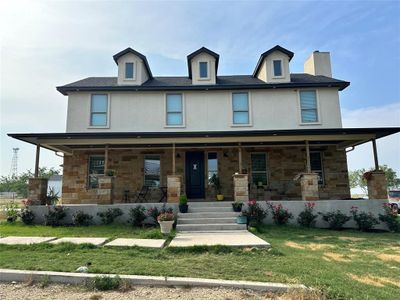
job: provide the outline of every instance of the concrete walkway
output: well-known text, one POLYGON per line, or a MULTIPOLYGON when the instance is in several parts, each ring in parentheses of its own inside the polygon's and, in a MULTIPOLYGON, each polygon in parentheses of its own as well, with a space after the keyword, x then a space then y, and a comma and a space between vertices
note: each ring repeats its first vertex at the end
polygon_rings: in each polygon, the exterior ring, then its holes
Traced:
POLYGON ((270 244, 246 230, 242 231, 237 231, 199 232, 195 232, 177 233, 176 237, 170 243, 169 247, 183 247, 198 246, 202 245, 209 246, 221 245, 239 247, 248 247, 269 248, 270 244))
POLYGON ((107 246, 122 246, 129 247, 136 246, 140 247, 157 248, 162 248, 167 240, 159 239, 136 239, 122 238, 118 238, 104 245, 107 246))
POLYGON ((104 244, 107 240, 107 238, 93 238, 79 237, 81 238, 73 237, 63 237, 65 238, 60 238, 52 241, 49 243, 54 244, 66 243, 81 244, 89 244, 97 246, 100 246, 104 244))
POLYGON ((8 236, 10 237, 5 237, 0 239, 0 244, 15 245, 25 245, 42 243, 51 241, 56 239, 56 237, 26 237, 8 236))

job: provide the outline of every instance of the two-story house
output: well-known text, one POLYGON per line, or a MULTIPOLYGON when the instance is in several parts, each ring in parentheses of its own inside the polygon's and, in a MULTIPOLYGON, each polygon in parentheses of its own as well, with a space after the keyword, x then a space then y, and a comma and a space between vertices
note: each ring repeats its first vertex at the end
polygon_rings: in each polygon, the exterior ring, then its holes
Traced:
POLYGON ((290 73, 290 63, 294 53, 277 45, 261 55, 251 75, 218 76, 220 55, 204 47, 187 56, 188 75, 179 77, 153 77, 149 63, 144 55, 129 47, 113 56, 117 68, 115 77, 90 77, 56 88, 59 92, 68 97, 68 107, 66 133, 30 134, 9 134, 16 138, 37 145, 37 167, 40 147, 64 153, 62 203, 114 203, 131 201, 143 186, 152 187, 154 200, 160 199, 168 191, 169 200, 176 201, 180 193, 185 192, 189 199, 214 199, 215 192, 208 180, 216 174, 221 181, 222 193, 228 199, 245 200, 251 196, 266 199, 345 199, 350 197, 346 152, 351 147, 372 140, 375 147, 375 139, 397 132, 396 128, 342 128, 339 93, 349 86, 349 82, 332 78, 330 53, 314 51, 304 63, 304 73, 290 73), (305 184, 294 179, 302 174, 315 174, 305 184), (112 179, 104 183, 102 174, 113 175, 112 179), (314 186, 312 191, 307 190, 307 184, 314 186))

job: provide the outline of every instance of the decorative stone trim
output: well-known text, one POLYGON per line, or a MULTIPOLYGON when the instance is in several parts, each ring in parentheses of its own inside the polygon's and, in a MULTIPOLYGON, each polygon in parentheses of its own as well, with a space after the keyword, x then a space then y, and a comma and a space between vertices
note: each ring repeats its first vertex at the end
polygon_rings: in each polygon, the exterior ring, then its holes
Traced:
POLYGON ((182 176, 180 175, 167 175, 167 202, 172 203, 177 203, 179 202, 179 198, 181 194, 182 190, 182 176))
POLYGON ((244 202, 249 200, 248 181, 248 175, 246 174, 235 174, 231 176, 233 177, 234 196, 234 201, 237 202, 244 202))
POLYGON ((299 175, 301 190, 302 201, 308 201, 319 200, 319 195, 318 176, 320 176, 316 173, 303 173, 299 175))
POLYGON ((365 177, 367 181, 368 195, 369 199, 379 200, 382 199, 386 199, 388 198, 387 191, 387 183, 385 175, 386 174, 382 171, 372 171, 368 172, 368 176, 365 176, 365 177))
POLYGON ((42 205, 46 204, 48 182, 48 179, 46 178, 29 178, 28 181, 28 200, 32 201, 33 205, 42 205))

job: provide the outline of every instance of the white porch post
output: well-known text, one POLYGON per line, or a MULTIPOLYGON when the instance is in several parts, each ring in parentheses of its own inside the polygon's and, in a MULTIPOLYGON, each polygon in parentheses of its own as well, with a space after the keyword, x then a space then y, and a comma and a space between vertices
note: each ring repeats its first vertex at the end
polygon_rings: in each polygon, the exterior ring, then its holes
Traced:
POLYGON ((176 159, 175 143, 173 143, 172 146, 172 175, 175 175, 176 171, 176 163, 175 159, 176 159))

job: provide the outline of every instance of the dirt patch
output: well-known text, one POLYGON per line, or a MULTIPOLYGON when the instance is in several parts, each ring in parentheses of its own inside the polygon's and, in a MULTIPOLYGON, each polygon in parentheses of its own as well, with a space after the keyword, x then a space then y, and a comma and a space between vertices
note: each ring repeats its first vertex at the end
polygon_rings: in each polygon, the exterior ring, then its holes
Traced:
POLYGON ((335 238, 335 236, 318 236, 313 238, 316 240, 323 240, 335 238))
POLYGON ((347 262, 351 261, 351 257, 346 255, 343 255, 331 252, 328 252, 323 254, 323 259, 329 261, 334 261, 343 262, 347 262))
POLYGON ((321 250, 334 248, 334 245, 328 244, 326 244, 310 243, 306 245, 307 247, 308 248, 315 251, 316 250, 321 250))
POLYGON ((400 255, 388 254, 381 254, 377 255, 378 258, 385 261, 393 261, 400 262, 400 255))
POLYGON ((348 274, 349 277, 355 281, 368 285, 370 285, 378 287, 384 287, 384 284, 375 280, 372 276, 366 275, 368 276, 359 276, 352 274, 348 274))
POLYGON ((346 241, 352 241, 356 242, 357 241, 362 241, 367 239, 365 238, 351 237, 342 236, 338 237, 339 240, 346 241))
POLYGON ((284 243, 286 244, 285 245, 289 247, 301 250, 305 250, 306 248, 299 244, 294 242, 288 241, 284 243))

